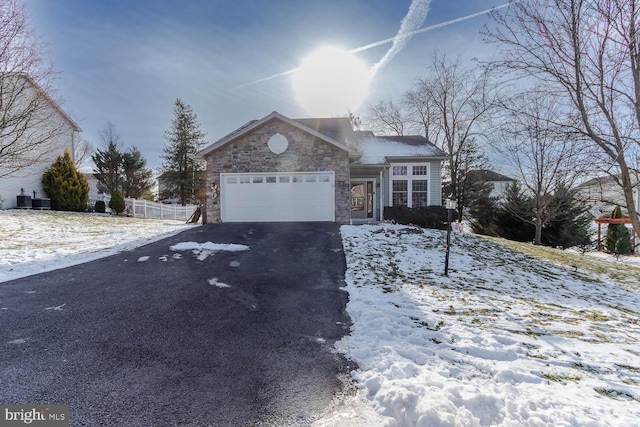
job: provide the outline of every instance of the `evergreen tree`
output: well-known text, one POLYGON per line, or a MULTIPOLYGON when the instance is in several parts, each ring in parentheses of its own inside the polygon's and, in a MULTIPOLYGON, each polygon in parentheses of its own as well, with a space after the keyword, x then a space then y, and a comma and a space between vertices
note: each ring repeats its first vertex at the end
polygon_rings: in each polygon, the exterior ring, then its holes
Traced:
POLYGON ((133 146, 127 152, 122 154, 122 190, 125 198, 142 198, 143 194, 149 191, 152 185, 152 178, 153 172, 146 168, 146 161, 137 147, 133 146))
POLYGON ((586 210, 586 206, 577 196, 577 192, 560 186, 560 188, 556 188, 549 205, 549 210, 555 213, 548 223, 544 225, 542 236, 542 243, 547 246, 560 247, 564 249, 576 246, 585 246, 591 243, 591 239, 589 227, 593 218, 586 210))
POLYGON ((47 195, 51 200, 52 209, 64 211, 75 211, 82 212, 87 210, 89 187, 87 182, 83 175, 78 172, 68 150, 65 150, 64 156, 59 156, 52 166, 46 169, 42 177, 42 182, 44 190, 47 195))
MULTIPOLYGON (((609 224, 607 230, 606 236, 604 241, 607 251, 616 255, 629 255, 632 251, 631 239, 629 231, 624 224, 609 224)), ((616 206, 611 215, 611 218, 623 218, 622 212, 620 206, 616 206)))
POLYGON ((177 99, 174 105, 174 116, 171 129, 165 132, 164 137, 168 143, 163 150, 163 176, 166 189, 165 195, 178 198, 183 206, 189 200, 193 200, 198 192, 204 188, 205 182, 205 174, 203 168, 194 157, 203 144, 204 133, 200 129, 196 115, 188 105, 177 99))
POLYGON ((117 142, 109 141, 106 150, 97 150, 92 159, 95 165, 95 175, 98 180, 98 191, 110 194, 121 188, 122 176, 122 154, 118 149, 117 142))
POLYGON ((111 198, 109 202, 109 208, 113 209, 117 215, 124 211, 126 206, 125 201, 122 194, 119 190, 115 190, 111 195, 111 198))
POLYGON ((514 182, 505 192, 505 201, 496 209, 495 218, 495 222, 496 230, 499 236, 510 240, 521 241, 533 241, 535 236, 535 227, 533 223, 534 212, 531 197, 526 195, 517 182, 514 182))
POLYGON ((478 182, 478 187, 473 197, 469 202, 469 212, 472 218, 470 222, 470 225, 474 233, 491 236, 497 236, 498 232, 496 228, 495 221, 497 199, 490 196, 493 186, 489 183, 484 183, 489 185, 481 185, 478 182))

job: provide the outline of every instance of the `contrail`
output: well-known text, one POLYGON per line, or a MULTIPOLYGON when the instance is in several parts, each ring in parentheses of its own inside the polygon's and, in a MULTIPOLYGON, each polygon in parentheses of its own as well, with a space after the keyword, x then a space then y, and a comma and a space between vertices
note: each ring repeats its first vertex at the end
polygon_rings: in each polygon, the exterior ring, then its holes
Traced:
POLYGON ((392 40, 392 47, 386 53, 381 60, 376 63, 371 69, 371 77, 375 76, 379 69, 392 59, 398 53, 403 49, 413 33, 422 25, 428 13, 430 4, 430 0, 413 0, 405 17, 402 19, 400 27, 396 35, 392 40))
MULTIPOLYGON (((521 0, 513 0, 508 3, 458 18, 447 21, 437 24, 429 26, 416 30, 411 31, 405 34, 398 34, 393 37, 379 41, 360 47, 349 50, 348 52, 353 54, 396 41, 407 40, 413 36, 422 33, 462 22, 509 6, 514 3, 517 3, 521 0)), ((277 78, 295 73, 298 69, 297 67, 284 72, 283 72, 264 78, 236 86, 232 89, 237 89, 246 87, 272 80, 277 78)))
POLYGON ((511 2, 462 17, 436 24, 401 35, 379 41, 357 48, 350 50, 349 53, 357 53, 392 42, 399 37, 405 39, 411 38, 414 35, 425 32, 441 28, 442 27, 465 21, 491 12, 495 10, 501 9, 509 6, 513 3, 520 2, 516 0, 511 2))

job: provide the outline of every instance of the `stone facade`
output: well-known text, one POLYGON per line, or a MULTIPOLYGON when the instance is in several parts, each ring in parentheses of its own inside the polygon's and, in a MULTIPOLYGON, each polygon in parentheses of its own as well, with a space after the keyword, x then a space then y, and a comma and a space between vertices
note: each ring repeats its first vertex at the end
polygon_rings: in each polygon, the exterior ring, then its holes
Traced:
POLYGON ((204 157, 207 163, 207 199, 206 214, 208 223, 217 223, 221 221, 220 203, 221 193, 215 199, 211 196, 214 183, 220 192, 220 173, 245 173, 335 171, 335 220, 339 223, 349 223, 351 213, 351 199, 349 181, 349 159, 348 152, 315 136, 276 118, 205 155, 204 157), (277 133, 284 135, 289 143, 287 148, 282 154, 276 154, 269 149, 268 140, 277 133))

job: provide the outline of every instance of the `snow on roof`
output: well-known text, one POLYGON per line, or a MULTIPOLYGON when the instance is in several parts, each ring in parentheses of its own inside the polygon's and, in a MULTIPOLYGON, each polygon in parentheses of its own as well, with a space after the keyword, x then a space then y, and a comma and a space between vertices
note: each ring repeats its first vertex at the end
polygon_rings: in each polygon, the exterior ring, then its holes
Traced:
POLYGON ((427 139, 421 136, 390 137, 368 136, 363 138, 359 142, 359 150, 363 153, 358 163, 363 164, 384 164, 391 157, 423 157, 444 158, 448 155, 427 140, 427 139))

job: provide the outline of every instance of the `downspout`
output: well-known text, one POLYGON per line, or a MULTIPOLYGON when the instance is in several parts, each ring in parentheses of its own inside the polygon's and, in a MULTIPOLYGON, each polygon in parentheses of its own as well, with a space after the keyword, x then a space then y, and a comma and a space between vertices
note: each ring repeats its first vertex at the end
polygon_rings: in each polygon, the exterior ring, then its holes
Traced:
POLYGON ((384 220, 383 216, 383 212, 384 206, 383 207, 384 201, 384 188, 383 175, 383 168, 380 172, 380 206, 379 211, 380 223, 384 220))
POLYGON ((75 156, 76 152, 76 137, 78 134, 78 132, 74 131, 72 131, 71 140, 71 158, 75 165, 76 160, 75 156))

